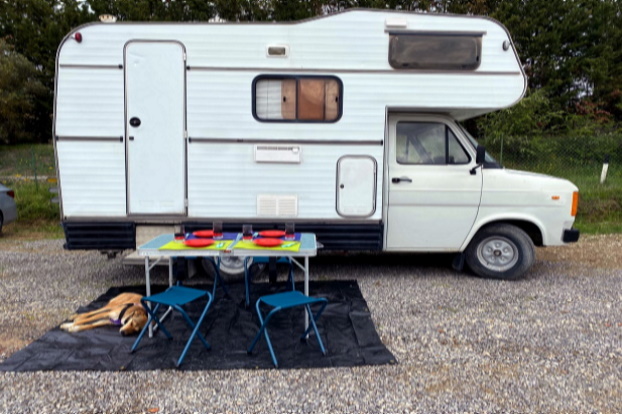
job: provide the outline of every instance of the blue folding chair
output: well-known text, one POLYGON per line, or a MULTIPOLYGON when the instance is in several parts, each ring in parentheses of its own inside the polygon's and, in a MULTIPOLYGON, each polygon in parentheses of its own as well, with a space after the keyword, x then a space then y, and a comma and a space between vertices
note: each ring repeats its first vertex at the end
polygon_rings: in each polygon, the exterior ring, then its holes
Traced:
POLYGON ((273 315, 282 310, 300 306, 304 307, 309 317, 310 324, 301 337, 301 341, 305 339, 313 328, 323 356, 327 353, 317 328, 316 322, 324 310, 328 302, 326 298, 309 297, 298 291, 289 291, 260 297, 257 301, 256 308, 261 325, 260 329, 246 352, 250 355, 260 338, 262 333, 264 334, 272 359, 274 366, 278 368, 278 362, 268 333, 267 326, 273 315), (264 319, 260 309, 261 303, 263 303, 273 308, 264 319), (309 306, 314 304, 321 304, 320 308, 314 316, 309 306))
POLYGON ((210 292, 176 285, 161 293, 142 298, 141 302, 148 313, 149 317, 147 323, 134 343, 130 352, 134 352, 138 346, 153 320, 156 323, 158 328, 166 335, 168 339, 172 339, 172 336, 164 326, 157 314, 162 305, 168 306, 179 312, 183 317, 192 330, 191 334, 180 357, 177 362, 177 368, 181 365, 195 337, 198 337, 207 350, 211 349, 210 345, 199 331, 201 325, 213 300, 213 296, 210 292), (204 297, 208 299, 200 317, 195 324, 182 307, 187 304, 204 297), (152 310, 147 304, 147 302, 156 305, 152 310))
MULTIPOLYGON (((263 264, 269 264, 270 257, 258 256, 260 257, 252 257, 253 261, 249 267, 248 263, 251 257, 244 257, 244 264, 245 287, 246 295, 246 307, 250 306, 250 288, 252 280, 255 275, 252 271, 253 267, 263 264)), ((288 279, 287 283, 292 285, 291 286, 292 291, 295 290, 294 269, 294 265, 289 257, 280 257, 276 259, 276 264, 287 264, 289 267, 288 279)))

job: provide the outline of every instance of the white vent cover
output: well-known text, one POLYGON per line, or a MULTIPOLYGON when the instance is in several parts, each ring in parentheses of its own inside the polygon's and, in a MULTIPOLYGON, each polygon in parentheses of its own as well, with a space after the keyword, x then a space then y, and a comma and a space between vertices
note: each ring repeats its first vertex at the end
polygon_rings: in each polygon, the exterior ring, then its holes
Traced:
POLYGON ((301 163, 301 150, 300 146, 272 145, 255 145, 254 149, 255 155, 255 162, 262 163, 301 163))
POLYGON ((298 197, 294 195, 257 195, 257 216, 264 217, 296 217, 298 214, 298 197))

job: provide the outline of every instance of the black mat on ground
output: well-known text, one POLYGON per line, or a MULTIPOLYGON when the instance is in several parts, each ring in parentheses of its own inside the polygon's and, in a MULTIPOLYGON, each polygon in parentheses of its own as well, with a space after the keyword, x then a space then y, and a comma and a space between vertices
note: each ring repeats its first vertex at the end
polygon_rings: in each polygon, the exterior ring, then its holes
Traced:
MULTIPOLYGON (((310 295, 326 297, 329 303, 317 325, 329 354, 323 356, 313 334, 306 342, 299 340, 303 330, 304 312, 301 307, 278 312, 270 322, 269 330, 280 368, 334 367, 389 364, 397 361, 381 342, 376 332, 367 306, 356 281, 333 281, 329 282, 310 282, 310 295)), ((172 369, 180 355, 190 332, 181 315, 173 312, 173 317, 166 320, 165 325, 174 337, 168 341, 163 333, 158 333, 152 338, 144 337, 135 353, 128 353, 137 336, 122 337, 117 327, 104 327, 77 333, 66 333, 57 327, 33 343, 13 355, 0 365, 0 371, 66 370, 90 370, 107 371, 172 369)), ((199 340, 195 340, 180 369, 192 370, 273 368, 265 337, 260 340, 251 356, 245 352, 258 330, 259 322, 254 305, 247 310, 244 305, 244 287, 242 283, 228 284, 228 296, 220 289, 200 330, 212 346, 212 350, 205 349, 199 340)), ((77 312, 85 312, 102 306, 119 293, 126 292, 144 293, 144 287, 124 287, 111 289, 88 306, 80 308, 77 312)), ((257 283, 253 285, 252 293, 254 298, 284 290, 284 284, 257 283)), ((197 301, 185 307, 192 320, 197 320, 205 302, 197 301)), ((166 286, 152 286, 153 294, 164 290, 166 286)), ((191 287, 209 290, 209 285, 195 285, 191 287)))

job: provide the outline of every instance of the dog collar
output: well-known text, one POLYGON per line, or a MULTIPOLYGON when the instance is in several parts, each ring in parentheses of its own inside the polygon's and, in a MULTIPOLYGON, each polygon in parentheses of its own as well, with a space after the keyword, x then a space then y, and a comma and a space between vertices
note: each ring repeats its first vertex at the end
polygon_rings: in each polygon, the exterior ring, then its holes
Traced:
POLYGON ((118 319, 114 319, 110 318, 111 323, 114 325, 119 326, 123 325, 122 320, 125 313, 130 307, 134 305, 135 304, 129 303, 131 304, 126 304, 120 313, 118 319))

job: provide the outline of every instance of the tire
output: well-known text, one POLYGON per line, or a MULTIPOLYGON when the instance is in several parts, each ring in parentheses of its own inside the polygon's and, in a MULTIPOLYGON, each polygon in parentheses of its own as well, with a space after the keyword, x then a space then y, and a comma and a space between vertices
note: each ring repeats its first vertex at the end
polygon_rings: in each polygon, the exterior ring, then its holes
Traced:
MULTIPOLYGON (((230 282, 244 280, 244 272, 243 257, 231 256, 224 256, 221 258, 220 269, 220 275, 226 282, 230 282)), ((214 270, 212 264, 208 263, 204 260, 199 260, 203 269, 208 275, 213 276, 214 274, 214 270)), ((252 258, 249 262, 249 267, 252 263, 252 258)))
POLYGON ((479 276, 507 280, 515 280, 521 277, 533 264, 535 260, 535 247, 532 240, 521 228, 508 224, 496 224, 481 229, 475 236, 465 251, 466 262, 472 271, 479 276))

